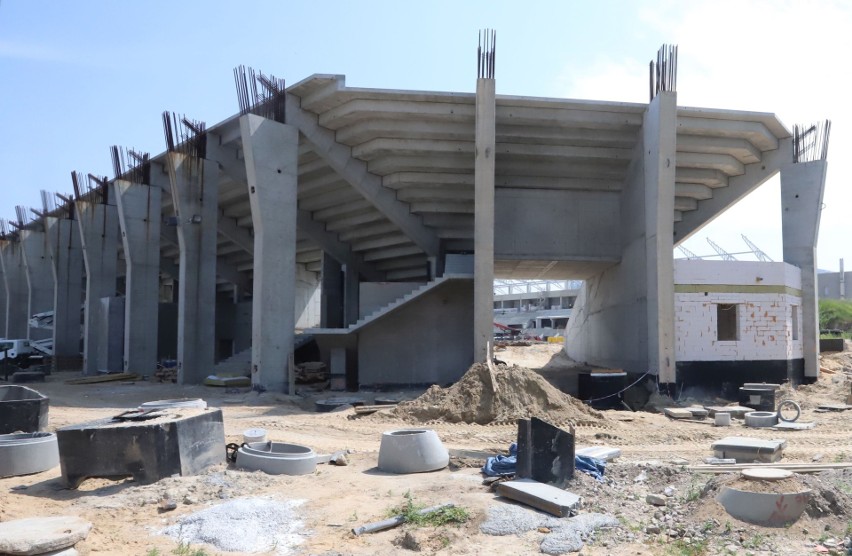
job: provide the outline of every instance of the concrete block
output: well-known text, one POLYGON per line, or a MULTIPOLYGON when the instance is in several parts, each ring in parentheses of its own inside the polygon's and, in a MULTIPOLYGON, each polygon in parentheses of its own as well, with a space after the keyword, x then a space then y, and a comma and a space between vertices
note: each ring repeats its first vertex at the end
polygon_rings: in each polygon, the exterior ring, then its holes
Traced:
POLYGON ((92 527, 91 523, 77 516, 54 516, 11 520, 0 523, 0 553, 5 554, 26 556, 44 554, 70 547, 86 538, 92 527))
POLYGON ((570 515, 572 510, 579 509, 583 500, 577 495, 553 486, 537 482, 531 479, 516 479, 514 480, 500 483, 497 487, 497 494, 559 517, 566 517, 570 515))
POLYGON ((35 432, 43 430, 47 427, 49 406, 49 398, 30 388, 23 386, 0 386, 0 434, 6 434, 16 432, 35 432))
POLYGON ((593 446, 589 447, 585 447, 576 449, 575 454, 602 460, 607 461, 611 461, 621 456, 621 450, 617 448, 613 448, 608 446, 593 446))
POLYGON ((62 476, 69 488, 77 488, 82 481, 90 477, 110 477, 131 475, 137 482, 145 484, 174 475, 193 475, 212 465, 225 461, 225 438, 221 411, 190 408, 180 408, 173 410, 166 409, 163 416, 141 422, 106 419, 61 428, 57 432, 62 476))
POLYGON ((689 409, 683 408, 664 408, 663 410, 665 415, 671 418, 676 419, 693 419, 693 413, 689 409))
POLYGON ((711 444, 716 458, 733 458, 739 463, 759 462, 772 463, 781 459, 783 450, 787 444, 785 440, 767 440, 745 437, 727 437, 711 444))
POLYGON ((562 489, 573 476, 575 464, 574 460, 575 454, 574 432, 571 426, 567 432, 540 419, 534 417, 530 419, 518 419, 518 445, 517 468, 516 477, 521 478, 528 478, 542 483, 554 485, 562 489))

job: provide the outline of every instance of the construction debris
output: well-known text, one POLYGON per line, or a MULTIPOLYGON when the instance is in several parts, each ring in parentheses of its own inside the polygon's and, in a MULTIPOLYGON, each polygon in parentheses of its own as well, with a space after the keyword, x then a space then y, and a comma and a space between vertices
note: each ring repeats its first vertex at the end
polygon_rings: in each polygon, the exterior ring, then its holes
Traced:
POLYGON ((756 461, 770 463, 775 462, 781 459, 783 450, 787 445, 786 440, 766 440, 744 437, 727 437, 711 444, 715 456, 719 458, 734 458, 739 463, 744 463, 756 461))
POLYGON ((87 537, 93 524, 77 516, 56 516, 21 519, 0 522, 0 554, 15 555, 36 555, 64 549, 73 546, 87 537))
POLYGON ((499 483, 497 487, 497 494, 559 517, 566 517, 581 507, 582 501, 580 497, 565 490, 530 479, 516 479, 499 483))
POLYGON ((107 374, 95 376, 72 379, 64 381, 66 384, 77 385, 97 383, 119 381, 131 381, 138 380, 140 376, 134 373, 113 373, 111 374, 107 374))

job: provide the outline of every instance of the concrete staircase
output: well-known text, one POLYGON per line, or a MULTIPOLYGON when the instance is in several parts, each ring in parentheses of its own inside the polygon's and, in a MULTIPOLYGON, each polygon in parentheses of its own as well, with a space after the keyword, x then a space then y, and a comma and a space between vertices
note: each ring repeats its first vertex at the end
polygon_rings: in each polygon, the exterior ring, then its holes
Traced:
POLYGON ((214 374, 219 376, 223 375, 246 376, 250 375, 252 352, 251 348, 247 348, 216 364, 214 368, 214 374))
POLYGON ((350 332, 355 331, 368 324, 379 319, 432 290, 451 280, 468 279, 473 279, 473 275, 461 274, 449 274, 433 280, 424 284, 405 295, 398 298, 390 303, 363 317, 345 329, 350 332))

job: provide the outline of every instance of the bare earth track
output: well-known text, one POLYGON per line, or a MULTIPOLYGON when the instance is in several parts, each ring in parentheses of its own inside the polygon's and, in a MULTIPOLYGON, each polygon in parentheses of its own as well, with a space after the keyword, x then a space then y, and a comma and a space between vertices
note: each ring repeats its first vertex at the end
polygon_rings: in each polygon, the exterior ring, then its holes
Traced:
MULTIPOLYGON (((75 492, 61 488, 59 468, 29 476, 0 479, 0 520, 68 514, 81 515, 95 524, 88 538, 76 546, 81 554, 145 555, 154 549, 166 555, 176 548, 176 541, 155 533, 182 516, 228 499, 257 496, 283 500, 306 499, 299 509, 307 534, 295 553, 325 555, 405 554, 411 551, 398 545, 407 527, 354 538, 348 531, 354 526, 385 518, 389 509, 400 504, 408 490, 419 503, 433 505, 450 500, 469 509, 473 520, 462 526, 412 531, 426 554, 538 554, 544 532, 534 531, 511 537, 491 537, 478 531, 489 507, 506 503, 482 486, 478 469, 458 462, 436 473, 396 476, 379 472, 375 466, 382 431, 419 425, 435 429, 448 448, 502 453, 515 438, 516 428, 507 413, 497 424, 471 424, 427 416, 424 423, 403 408, 372 417, 357 417, 352 409, 333 413, 314 413, 311 400, 267 393, 228 393, 223 389, 142 382, 67 386, 63 381, 76 375, 56 374, 34 387, 50 397, 50 430, 70 424, 108 417, 149 400, 199 396, 223 410, 227 442, 241 442, 243 430, 262 426, 272 440, 309 445, 320 453, 349 448, 349 467, 319 466, 316 474, 297 477, 272 476, 231 470, 224 464, 199 476, 170 478, 148 486, 125 480, 90 479, 75 492), (165 494, 179 502, 176 511, 161 513, 156 503, 165 494)), ((802 421, 816 421, 817 429, 800 432, 782 432, 671 421, 659 413, 618 411, 595 412, 581 405, 561 407, 565 414, 553 421, 574 424, 578 445, 611 445, 622 449, 623 457, 608 466, 605 484, 580 474, 568 488, 584 497, 584 509, 617 516, 624 527, 596 533, 583 549, 583 554, 810 554, 817 542, 836 540, 841 544, 852 532, 852 472, 836 472, 804 479, 848 505, 849 514, 824 499, 797 523, 786 529, 763 529, 732 520, 712 499, 712 494, 699 494, 712 476, 687 473, 682 460, 696 465, 709 455, 712 441, 732 435, 788 439, 783 461, 810 462, 816 457, 823 462, 852 461, 852 412, 815 413, 817 405, 844 403, 852 381, 852 360, 848 353, 823 358, 824 373, 819 383, 784 392, 802 404, 802 421), (676 490, 665 509, 645 503, 647 493, 661 493, 666 486, 676 490), (703 551, 678 552, 686 540, 703 551)), ((561 356, 558 344, 511 348, 497 354, 500 360, 552 374, 571 364, 561 356)), ((515 380, 511 366, 497 369, 506 380, 515 380)), ((400 393, 411 400, 423 392, 400 393)), ((203 547, 209 555, 218 551, 203 547)))

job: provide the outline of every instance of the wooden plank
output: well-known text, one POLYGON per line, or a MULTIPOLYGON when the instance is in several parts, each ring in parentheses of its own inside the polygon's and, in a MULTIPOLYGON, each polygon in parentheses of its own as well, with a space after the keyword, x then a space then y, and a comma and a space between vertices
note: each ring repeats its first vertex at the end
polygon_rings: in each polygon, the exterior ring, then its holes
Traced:
POLYGON ((114 374, 109 374, 98 376, 86 377, 67 380, 64 382, 67 384, 76 385, 96 383, 118 381, 138 380, 140 376, 134 373, 116 373, 114 374))
POLYGON ((355 406, 354 409, 356 414, 368 414, 373 413, 380 410, 387 409, 391 409, 397 406, 395 404, 386 404, 382 405, 371 405, 355 406))
POLYGON ((497 494, 559 517, 568 517, 572 510, 581 507, 581 498, 573 493, 529 479, 516 479, 511 481, 502 482, 497 487, 497 494))

